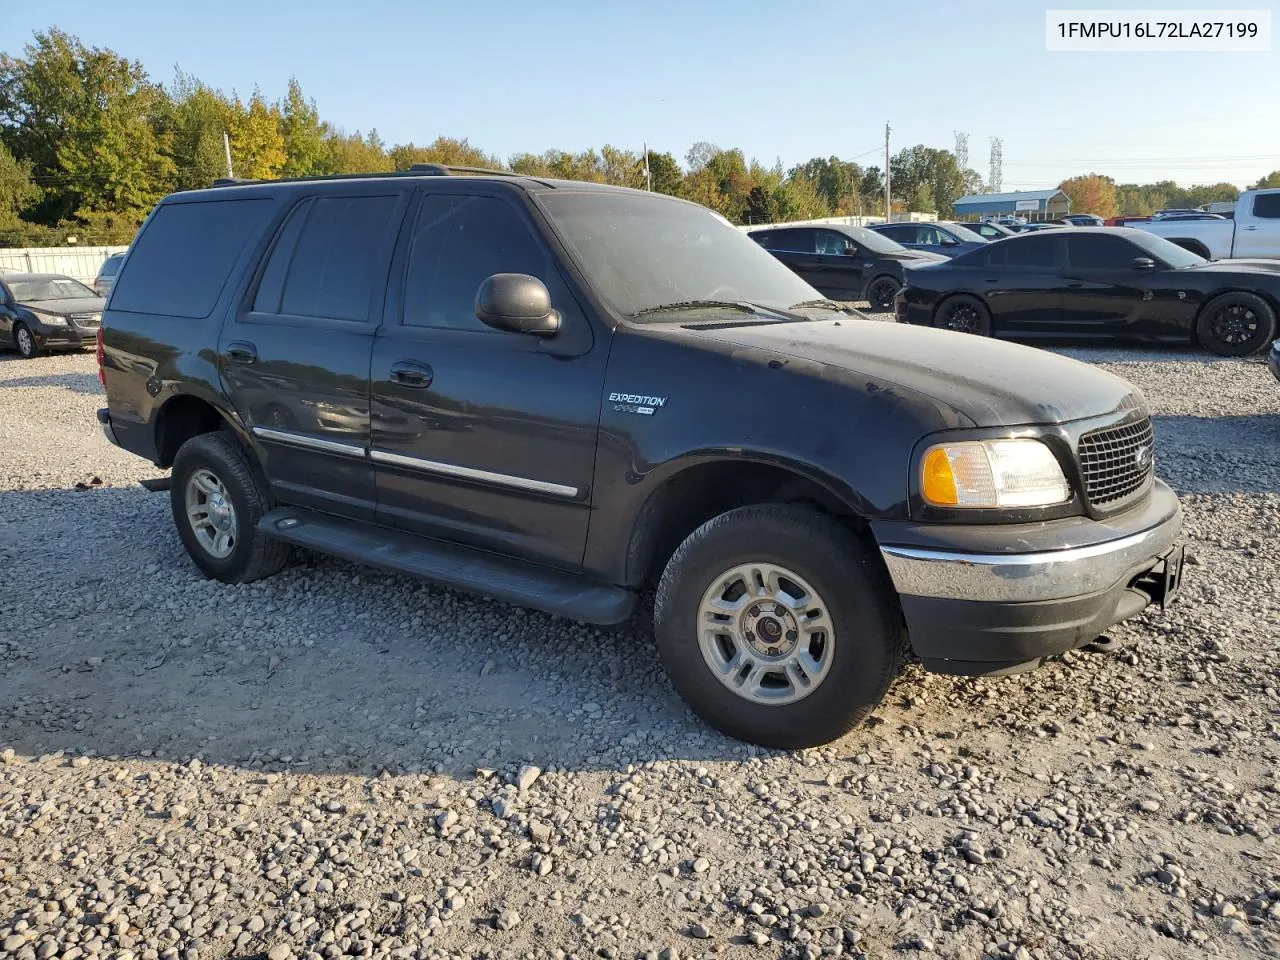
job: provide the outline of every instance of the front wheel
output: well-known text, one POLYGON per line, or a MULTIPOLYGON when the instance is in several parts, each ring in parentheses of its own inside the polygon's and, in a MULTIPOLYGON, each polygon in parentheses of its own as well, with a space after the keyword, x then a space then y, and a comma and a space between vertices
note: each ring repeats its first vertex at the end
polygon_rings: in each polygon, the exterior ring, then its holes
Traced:
POLYGON ((902 284, 891 276, 881 276, 872 280, 867 290, 868 302, 875 311, 892 311, 895 297, 902 284))
POLYGON ((835 521, 812 509, 780 505, 755 505, 732 510, 703 524, 682 543, 670 560, 659 583, 655 605, 655 631, 661 660, 674 686, 691 708, 710 725, 732 737, 769 747, 795 749, 837 740, 860 722, 879 704, 899 666, 903 633, 892 588, 873 551, 835 521))
POLYGON ((990 336, 992 331, 990 312, 984 303, 976 297, 965 295, 956 295, 944 301, 935 315, 934 326, 949 330, 983 336, 990 336))
POLYGON ((40 353, 40 349, 30 329, 25 324, 18 324, 13 333, 18 354, 26 359, 34 358, 40 353))
POLYGON ((270 576, 284 567, 291 553, 288 546, 263 535, 256 525, 270 507, 271 495, 259 478, 247 453, 234 437, 221 431, 196 436, 182 444, 174 460, 170 487, 172 512, 181 539, 196 566, 208 577, 230 583, 244 583, 270 576))
POLYGON ((1241 291, 1223 293, 1209 301, 1202 310, 1196 322, 1196 337, 1202 345, 1213 352, 1223 356, 1245 356, 1256 352, 1271 342, 1276 330, 1276 315, 1270 304, 1258 295, 1241 291))

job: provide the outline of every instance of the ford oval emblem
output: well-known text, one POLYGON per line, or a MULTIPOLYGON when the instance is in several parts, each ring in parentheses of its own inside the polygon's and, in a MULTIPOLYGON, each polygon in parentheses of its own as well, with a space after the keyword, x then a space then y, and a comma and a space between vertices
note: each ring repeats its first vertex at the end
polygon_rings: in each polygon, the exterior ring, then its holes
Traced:
POLYGON ((1134 462, 1137 467, 1144 472, 1151 468, 1153 461, 1153 451, 1151 445, 1142 445, 1134 452, 1134 462))

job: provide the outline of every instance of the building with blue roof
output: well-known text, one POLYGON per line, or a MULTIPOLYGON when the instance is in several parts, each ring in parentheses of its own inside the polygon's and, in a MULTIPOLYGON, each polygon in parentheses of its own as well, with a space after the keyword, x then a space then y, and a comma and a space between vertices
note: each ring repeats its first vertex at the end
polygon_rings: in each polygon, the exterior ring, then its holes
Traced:
POLYGON ((1033 191, 1021 191, 963 196, 956 201, 954 206, 957 219, 971 218, 978 219, 985 216, 1006 215, 1022 216, 1030 220, 1044 220, 1060 218, 1070 212, 1070 200, 1059 188, 1033 191))

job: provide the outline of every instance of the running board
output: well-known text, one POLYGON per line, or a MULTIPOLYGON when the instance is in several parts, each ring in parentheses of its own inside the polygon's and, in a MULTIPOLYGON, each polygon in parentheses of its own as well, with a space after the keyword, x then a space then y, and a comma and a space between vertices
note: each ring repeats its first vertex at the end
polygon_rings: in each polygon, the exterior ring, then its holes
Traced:
POLYGON ((281 507, 268 512, 260 521, 257 529, 276 540, 361 563, 588 623, 610 625, 626 621, 637 602, 635 593, 622 587, 592 583, 578 576, 464 547, 295 507, 281 507))

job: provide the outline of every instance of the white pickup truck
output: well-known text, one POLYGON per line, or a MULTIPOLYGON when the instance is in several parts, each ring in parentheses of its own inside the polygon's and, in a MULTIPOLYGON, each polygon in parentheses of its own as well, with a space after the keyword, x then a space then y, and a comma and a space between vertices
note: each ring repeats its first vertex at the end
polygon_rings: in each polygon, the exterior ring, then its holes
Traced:
POLYGON ((1163 237, 1188 250, 1210 259, 1280 258, 1280 189, 1263 189, 1243 192, 1235 205, 1233 218, 1218 220, 1155 220, 1129 225, 1163 237))

